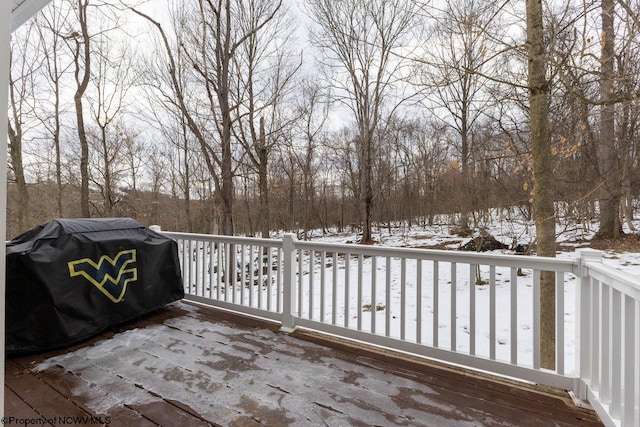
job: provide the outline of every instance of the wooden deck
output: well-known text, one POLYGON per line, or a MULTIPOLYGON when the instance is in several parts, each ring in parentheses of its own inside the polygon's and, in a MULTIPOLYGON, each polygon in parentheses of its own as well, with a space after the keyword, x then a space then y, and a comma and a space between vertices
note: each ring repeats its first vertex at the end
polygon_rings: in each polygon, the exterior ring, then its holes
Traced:
POLYGON ((8 358, 5 370, 5 425, 29 425, 198 426, 456 426, 593 426, 602 425, 593 411, 575 407, 566 392, 544 389, 452 368, 391 352, 383 352, 319 335, 297 332, 292 335, 281 334, 269 324, 182 302, 154 312, 135 322, 116 328, 82 344, 57 352, 8 358))

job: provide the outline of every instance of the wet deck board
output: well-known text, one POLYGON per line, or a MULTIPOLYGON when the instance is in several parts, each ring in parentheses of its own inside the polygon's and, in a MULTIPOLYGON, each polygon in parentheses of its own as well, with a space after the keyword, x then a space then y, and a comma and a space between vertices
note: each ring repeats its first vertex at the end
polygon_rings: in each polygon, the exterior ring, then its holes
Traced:
POLYGON ((66 350, 11 358, 6 361, 5 415, 20 418, 43 417, 59 426, 61 417, 74 417, 82 422, 73 425, 94 425, 108 421, 111 425, 270 426, 404 425, 409 426, 596 426, 601 424, 593 411, 575 407, 566 392, 540 388, 431 363, 412 357, 352 344, 317 334, 298 332, 292 335, 281 334, 269 324, 186 303, 179 303, 66 350))

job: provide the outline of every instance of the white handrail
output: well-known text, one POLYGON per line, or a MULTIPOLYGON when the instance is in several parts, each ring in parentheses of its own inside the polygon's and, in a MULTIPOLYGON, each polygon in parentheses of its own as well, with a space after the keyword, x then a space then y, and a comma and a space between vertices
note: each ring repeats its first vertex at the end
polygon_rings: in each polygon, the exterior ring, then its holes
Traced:
POLYGON ((602 252, 589 249, 577 249, 575 259, 565 259, 404 248, 394 248, 298 241, 291 233, 278 240, 168 232, 162 234, 177 241, 187 298, 280 323, 284 332, 302 327, 401 350, 447 362, 571 390, 580 398, 590 402, 606 425, 626 427, 640 425, 640 287, 638 278, 602 263, 602 252), (540 279, 542 270, 555 272, 556 296, 556 368, 551 370, 540 368, 540 279), (574 323, 567 323, 565 311, 574 311, 574 323), (575 340, 567 334, 568 327, 575 327, 575 340), (519 275, 521 269, 530 270, 525 278, 519 275), (522 315, 531 312, 532 318, 523 320, 522 315), (565 298, 575 291, 575 301, 565 298), (488 333, 484 328, 482 318, 489 326, 488 333), (508 295, 498 296, 497 288, 508 295), (573 350, 575 358, 566 358, 573 350))
POLYGON ((582 250, 580 267, 581 279, 577 300, 580 316, 578 335, 579 356, 578 365, 579 386, 577 392, 580 398, 587 400, 591 403, 605 424, 610 426, 633 427, 640 425, 640 336, 640 280, 624 272, 602 263, 600 252, 582 250))
POLYGON ((636 300, 640 300, 640 278, 632 276, 625 272, 600 262, 587 262, 585 265, 588 270, 588 276, 596 280, 605 282, 613 289, 636 300))

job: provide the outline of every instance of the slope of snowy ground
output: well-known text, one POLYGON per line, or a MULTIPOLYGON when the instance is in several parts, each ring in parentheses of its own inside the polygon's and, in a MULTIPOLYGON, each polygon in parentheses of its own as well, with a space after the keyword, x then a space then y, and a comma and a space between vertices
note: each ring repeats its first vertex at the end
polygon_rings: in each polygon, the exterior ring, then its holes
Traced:
MULTIPOLYGON (((441 220, 436 225, 426 226, 400 224, 390 227, 376 227, 373 232, 377 245, 395 247, 457 249, 463 244, 469 241, 472 237, 461 237, 455 234, 455 226, 441 220)), ((527 245, 535 240, 535 225, 530 221, 525 221, 517 219, 509 219, 495 211, 491 219, 485 226, 485 230, 499 241, 507 245, 520 244, 527 245)), ((558 223, 556 227, 557 242, 559 249, 556 256, 560 258, 572 258, 576 248, 589 246, 589 242, 593 237, 598 228, 597 222, 593 222, 580 224, 570 223, 558 223)), ((631 274, 640 276, 640 237, 638 243, 638 252, 629 252, 612 246, 603 251, 604 262, 631 274)), ((357 242, 361 236, 356 232, 329 233, 323 236, 318 230, 310 234, 312 240, 330 243, 338 243, 357 242)), ((634 220, 635 229, 640 230, 640 220, 634 220)), ((625 223, 623 230, 627 233, 631 233, 625 223)), ((508 250, 502 250, 495 253, 513 253, 508 250)))

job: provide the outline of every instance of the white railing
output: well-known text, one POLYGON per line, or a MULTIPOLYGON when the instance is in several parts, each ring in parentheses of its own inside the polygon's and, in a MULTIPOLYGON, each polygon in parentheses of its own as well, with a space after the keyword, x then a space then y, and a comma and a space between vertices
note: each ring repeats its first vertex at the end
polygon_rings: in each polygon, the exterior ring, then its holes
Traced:
POLYGON ((640 426, 640 279, 603 264, 599 252, 584 252, 578 267, 581 279, 577 299, 580 326, 577 330, 578 360, 579 396, 592 404, 606 425, 633 426, 640 426))
POLYGON ((602 263, 602 253, 588 249, 577 250, 575 259, 563 259, 431 250, 330 244, 299 241, 289 234, 278 240, 163 232, 177 241, 187 299, 278 322, 284 331, 307 328, 412 353, 442 361, 565 389, 592 404, 605 424, 615 426, 640 426, 640 287, 638 279, 602 263), (550 370, 540 367, 540 278, 543 271, 554 272, 556 290, 555 307, 556 367, 550 370))

